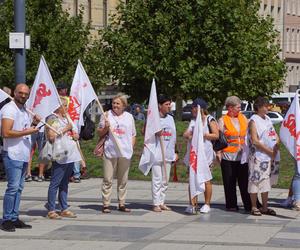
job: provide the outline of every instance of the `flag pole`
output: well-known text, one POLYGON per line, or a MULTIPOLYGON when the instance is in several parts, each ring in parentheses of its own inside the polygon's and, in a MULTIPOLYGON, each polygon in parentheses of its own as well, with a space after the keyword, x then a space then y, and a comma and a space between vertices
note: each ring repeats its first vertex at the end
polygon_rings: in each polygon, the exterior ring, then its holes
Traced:
POLYGON ((163 164, 165 175, 166 184, 168 184, 168 180, 166 166, 165 154, 164 145, 163 141, 162 136, 159 136, 160 143, 161 147, 161 151, 163 160, 163 164))
MULTIPOLYGON (((119 150, 120 155, 122 155, 122 153, 120 145, 116 137, 115 136, 115 135, 111 129, 111 127, 109 127, 109 131, 112 135, 114 141, 116 145, 118 152, 119 150)), ((99 107, 102 114, 104 114, 104 111, 102 106, 98 98, 96 98, 96 101, 99 107)), ((104 119, 107 120, 107 117, 104 116, 104 119)))
MULTIPOLYGON (((41 123, 53 131, 57 134, 59 135, 60 133, 55 129, 47 123, 42 120, 40 120, 41 123)), ((29 109, 27 107, 26 110, 28 112, 33 116, 37 115, 29 109)), ((11 101, 14 101, 14 98, 7 94, 7 97, 11 99, 11 101)))

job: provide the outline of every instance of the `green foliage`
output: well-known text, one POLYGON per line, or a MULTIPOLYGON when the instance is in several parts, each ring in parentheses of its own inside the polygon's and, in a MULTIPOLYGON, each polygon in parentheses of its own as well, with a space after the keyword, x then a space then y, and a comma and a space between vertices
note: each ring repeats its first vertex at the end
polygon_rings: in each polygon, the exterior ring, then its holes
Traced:
MULTIPOLYGON (((31 49, 26 51, 27 55, 26 61, 27 73, 27 80, 28 84, 32 84, 36 74, 41 55, 44 55, 50 69, 53 79, 58 82, 62 81, 70 83, 73 77, 78 58, 85 61, 87 50, 87 45, 89 41, 89 24, 85 25, 82 21, 82 13, 75 17, 70 17, 68 13, 62 9, 62 0, 26 0, 26 33, 31 35, 31 49)), ((8 48, 8 34, 14 30, 13 16, 14 12, 13 1, 6 1, 0 5, 0 81, 1 85, 14 86, 14 52, 8 48)))
POLYGON ((282 80, 285 73, 285 67, 284 62, 278 58, 279 48, 275 41, 277 34, 273 29, 271 18, 264 19, 258 16, 259 1, 255 0, 218 0, 214 1, 200 0, 171 0, 167 1, 155 0, 130 0, 126 5, 121 3, 118 9, 118 13, 111 18, 111 24, 104 30, 100 32, 101 38, 94 46, 94 52, 100 60, 108 76, 113 76, 127 92, 137 100, 141 101, 148 97, 152 77, 157 79, 159 91, 182 97, 187 96, 191 98, 200 95, 209 101, 213 107, 219 106, 228 95, 236 94, 243 99, 252 100, 259 95, 269 95, 278 90, 282 85, 282 80))

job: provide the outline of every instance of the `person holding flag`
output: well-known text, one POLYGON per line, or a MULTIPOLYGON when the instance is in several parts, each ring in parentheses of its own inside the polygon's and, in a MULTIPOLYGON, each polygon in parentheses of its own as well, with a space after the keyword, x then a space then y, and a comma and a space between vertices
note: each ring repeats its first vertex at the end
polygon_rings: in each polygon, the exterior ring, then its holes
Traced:
POLYGON ((127 98, 125 94, 119 93, 112 99, 112 109, 101 115, 98 131, 99 137, 107 136, 104 146, 103 165, 102 201, 103 202, 102 213, 110 213, 111 211, 110 207, 112 190, 112 185, 114 173, 115 172, 117 176, 117 188, 119 205, 118 210, 122 212, 130 212, 131 210, 125 206, 125 201, 127 190, 128 174, 136 138, 136 130, 133 116, 125 110, 127 106, 127 98))
POLYGON ((260 216, 263 214, 276 215, 276 212, 272 209, 268 207, 268 193, 271 189, 271 170, 271 166, 278 165, 279 159, 279 139, 271 121, 267 114, 269 105, 269 101, 263 97, 258 97, 254 103, 255 114, 251 116, 249 123, 249 159, 248 163, 249 167, 249 175, 248 190, 251 200, 251 214, 255 216, 260 216), (258 192, 261 193, 262 201, 262 206, 259 210, 257 207, 257 196, 258 192))
POLYGON ((283 143, 295 160, 295 173, 292 182, 292 192, 294 197, 293 208, 295 210, 300 211, 300 118, 299 95, 299 90, 296 90, 295 96, 291 105, 288 111, 285 116, 285 118, 281 125, 280 132, 280 138, 282 143, 283 143))
POLYGON ((33 119, 25 107, 25 104, 29 95, 29 88, 25 83, 20 83, 15 88, 13 101, 6 104, 1 110, 3 146, 2 156, 6 174, 7 182, 7 189, 6 189, 3 201, 3 213, 2 230, 10 232, 14 232, 16 228, 28 229, 32 227, 19 219, 19 209, 22 191, 24 187, 25 176, 28 162, 29 161, 31 146, 31 139, 30 135, 38 132, 39 129, 36 127, 40 120, 39 116, 34 116, 33 119))
POLYGON ((174 120, 170 114, 171 102, 171 98, 161 94, 157 99, 155 82, 153 79, 151 90, 145 129, 144 150, 139 164, 139 168, 146 176, 151 169, 152 173, 152 188, 153 210, 155 212, 162 212, 162 210, 168 211, 172 209, 165 205, 166 194, 172 161, 173 162, 179 159, 175 152, 176 138, 176 128, 174 120))
MULTIPOLYGON (((189 171, 194 171, 190 169, 191 142, 193 137, 194 136, 203 136, 203 144, 198 145, 198 151, 201 150, 203 151, 201 155, 207 158, 199 161, 200 165, 195 165, 195 167, 203 169, 204 173, 202 177, 206 176, 210 177, 204 182, 205 186, 203 187, 203 183, 200 179, 195 183, 194 173, 191 175, 189 189, 189 196, 190 204, 185 211, 186 213, 191 214, 195 214, 198 206, 197 195, 191 195, 190 188, 191 184, 193 186, 199 184, 199 187, 196 189, 201 189, 201 185, 204 192, 205 203, 200 210, 201 213, 210 213, 210 204, 212 195, 212 191, 211 174, 210 170, 213 165, 213 161, 215 157, 213 146, 211 141, 219 138, 219 134, 218 125, 216 121, 213 117, 209 115, 207 110, 208 104, 201 98, 196 98, 192 104, 192 114, 193 118, 190 123, 186 131, 184 132, 183 137, 188 140, 187 146, 187 150, 186 154, 184 158, 184 163, 189 167, 189 171), (199 127, 199 123, 197 128, 195 128, 196 124, 196 120, 198 113, 198 107, 200 107, 201 118, 199 121, 202 125, 203 128, 200 132, 199 127), (197 133, 201 132, 201 135, 194 135, 194 132, 197 133), (200 147, 202 145, 205 147, 200 147)), ((196 156, 200 157, 200 152, 196 156)), ((198 164, 193 162, 192 162, 192 164, 198 164)))

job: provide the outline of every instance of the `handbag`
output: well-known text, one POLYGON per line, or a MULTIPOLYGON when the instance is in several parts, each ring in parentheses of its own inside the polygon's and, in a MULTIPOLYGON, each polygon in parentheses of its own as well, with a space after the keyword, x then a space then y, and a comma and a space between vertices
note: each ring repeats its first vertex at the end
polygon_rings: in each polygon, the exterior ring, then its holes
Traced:
POLYGON ((53 144, 52 144, 47 140, 39 154, 38 159, 38 160, 40 163, 44 163, 46 164, 52 161, 53 155, 53 144))
MULTIPOLYGON (((217 140, 213 140, 211 141, 213 146, 213 150, 215 151, 219 151, 222 150, 228 146, 228 143, 226 137, 222 131, 220 129, 219 132, 219 138, 217 140)), ((211 133, 211 129, 209 123, 209 115, 207 118, 207 122, 209 130, 210 134, 211 133)), ((213 117, 212 119, 214 119, 213 117)))
POLYGON ((108 133, 106 133, 106 134, 99 138, 99 139, 93 152, 95 156, 100 157, 102 157, 104 153, 104 145, 107 138, 108 133))
POLYGON ((67 136, 68 135, 64 135, 62 136, 56 137, 56 138, 53 144, 53 153, 52 160, 55 161, 61 161, 67 158, 69 153, 69 146, 71 142, 70 141, 67 136))

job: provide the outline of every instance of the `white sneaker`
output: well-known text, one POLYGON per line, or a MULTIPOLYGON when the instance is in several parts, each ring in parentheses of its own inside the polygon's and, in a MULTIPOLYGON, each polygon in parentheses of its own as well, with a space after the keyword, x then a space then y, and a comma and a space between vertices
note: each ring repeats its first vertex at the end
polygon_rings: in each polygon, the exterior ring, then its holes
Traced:
POLYGON ((191 205, 190 205, 185 209, 185 213, 187 214, 191 214, 190 215, 196 214, 196 210, 195 207, 194 207, 191 205))
POLYGON ((293 201, 292 197, 289 197, 281 203, 280 202, 280 206, 287 208, 292 206, 293 205, 293 201))
POLYGON ((200 212, 201 213, 209 213, 210 211, 210 206, 206 204, 205 204, 201 207, 200 212))

